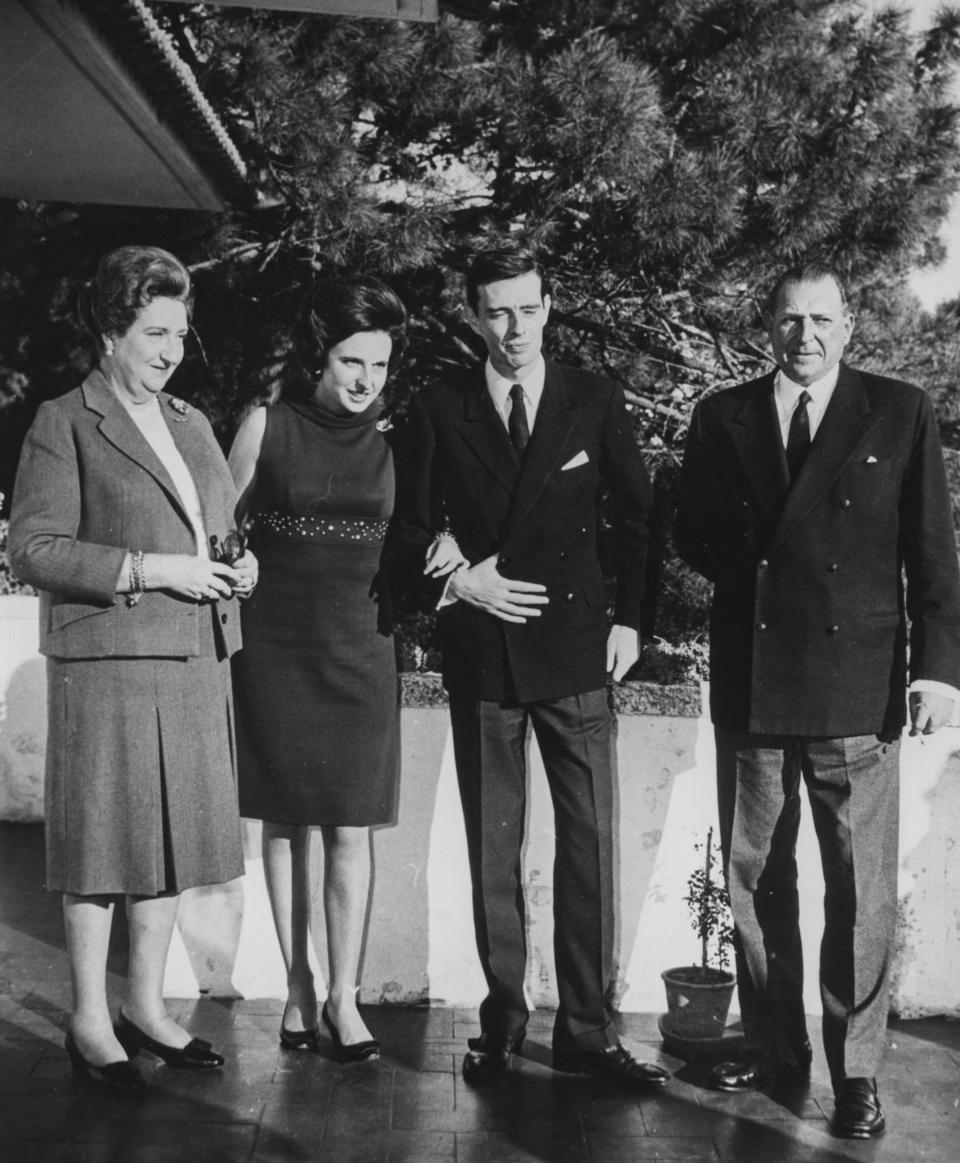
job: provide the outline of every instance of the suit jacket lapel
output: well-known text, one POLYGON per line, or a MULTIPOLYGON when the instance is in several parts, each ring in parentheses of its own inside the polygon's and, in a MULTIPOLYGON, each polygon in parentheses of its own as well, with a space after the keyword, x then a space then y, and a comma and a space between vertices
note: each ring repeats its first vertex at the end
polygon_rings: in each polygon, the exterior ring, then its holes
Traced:
POLYGON ((520 470, 520 465, 506 429, 486 388, 484 373, 482 369, 464 396, 461 425, 457 426, 463 438, 483 464, 509 493, 513 493, 520 470))
MULTIPOLYGON (((168 495, 174 506, 185 522, 190 523, 172 479, 161 461, 113 393, 99 370, 94 370, 83 383, 82 388, 87 407, 102 416, 98 426, 103 436, 121 452, 152 475, 168 495)), ((197 486, 202 497, 201 483, 198 479, 197 486)), ((188 460, 188 464, 193 472, 195 465, 188 460)), ((174 436, 175 442, 181 444, 174 436)))
POLYGON ((570 433, 574 428, 578 417, 576 388, 568 379, 565 370, 547 360, 544 388, 537 411, 536 419, 517 480, 514 498, 506 524, 507 532, 517 522, 521 520, 533 505, 562 456, 570 433))
POLYGON ((743 398, 738 409, 726 420, 727 429, 743 469, 761 507, 770 514, 780 502, 789 484, 789 477, 773 392, 775 373, 771 373, 759 381, 755 392, 743 398))
POLYGON ((801 471, 787 494, 770 543, 771 549, 784 540, 830 488, 863 441, 868 432, 879 422, 879 417, 873 416, 861 378, 856 371, 841 363, 838 381, 801 471))

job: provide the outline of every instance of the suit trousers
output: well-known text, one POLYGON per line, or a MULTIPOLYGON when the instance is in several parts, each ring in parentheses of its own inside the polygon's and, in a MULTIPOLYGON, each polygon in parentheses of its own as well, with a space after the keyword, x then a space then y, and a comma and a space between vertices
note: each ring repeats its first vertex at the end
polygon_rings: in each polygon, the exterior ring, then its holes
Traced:
POLYGON ((479 1008, 482 1031, 498 1037, 512 1037, 522 1030, 529 1014, 523 991, 527 953, 521 858, 526 812, 526 731, 531 724, 541 750, 555 816, 554 907, 554 949, 559 999, 553 1034, 554 1048, 601 1049, 617 1041, 605 1000, 612 967, 613 939, 612 829, 614 762, 614 720, 605 688, 581 694, 522 705, 450 697, 450 705, 456 763, 467 837, 477 946, 489 992, 479 1008))
POLYGON ((890 963, 897 909, 899 778, 899 740, 884 742, 874 736, 823 738, 747 734, 716 728, 717 768, 721 840, 734 920, 739 999, 748 1046, 788 1063, 806 1036, 803 1012, 803 971, 795 849, 801 812, 800 780, 805 782, 821 856, 825 888, 820 968, 824 1047, 835 1090, 845 1077, 875 1077, 883 1055, 889 996, 890 963))

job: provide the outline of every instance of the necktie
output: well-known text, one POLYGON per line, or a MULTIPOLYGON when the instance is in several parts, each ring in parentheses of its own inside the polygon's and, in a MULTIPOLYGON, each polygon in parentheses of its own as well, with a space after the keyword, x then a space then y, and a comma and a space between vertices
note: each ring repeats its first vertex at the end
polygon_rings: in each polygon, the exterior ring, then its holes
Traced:
POLYGON ((530 433, 524 401, 522 384, 513 384, 510 390, 511 409, 508 419, 508 432, 512 443, 518 457, 522 459, 530 437, 530 433))
POLYGON ((786 456, 791 483, 795 479, 803 464, 811 443, 809 420, 807 405, 812 398, 805 389, 800 394, 790 422, 786 446, 786 456))

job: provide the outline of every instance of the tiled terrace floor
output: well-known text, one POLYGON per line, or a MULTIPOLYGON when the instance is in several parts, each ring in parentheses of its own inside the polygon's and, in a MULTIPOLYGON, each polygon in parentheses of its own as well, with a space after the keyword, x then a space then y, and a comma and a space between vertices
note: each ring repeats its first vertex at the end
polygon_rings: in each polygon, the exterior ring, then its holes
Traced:
MULTIPOLYGON (((459 1075, 465 1038, 476 1032, 472 1012, 373 1008, 367 1017, 386 1050, 380 1062, 343 1068, 325 1055, 283 1053, 276 1044, 281 1005, 271 1001, 194 1001, 173 1003, 178 1016, 229 1056, 226 1069, 203 1076, 149 1064, 149 1092, 137 1100, 114 1098, 72 1078, 61 1043, 69 1000, 58 900, 41 890, 42 829, 0 823, 0 1162, 5 1163, 240 1163, 295 1160, 377 1163, 450 1161, 491 1163, 646 1160, 757 1163, 866 1159, 897 1163, 931 1160, 954 1163, 960 1158, 960 1023, 936 1019, 894 1025, 881 1090, 890 1129, 879 1143, 844 1143, 829 1136, 830 1091, 819 1047, 809 1088, 788 1096, 722 1096, 703 1087, 703 1069, 661 1054, 655 1016, 627 1015, 622 1028, 644 1058, 658 1059, 677 1073, 671 1086, 660 1095, 640 1097, 584 1079, 556 1075, 549 1067, 550 1014, 534 1014, 524 1053, 506 1079, 470 1089, 459 1075)), ((122 932, 111 968, 122 967, 122 932)))

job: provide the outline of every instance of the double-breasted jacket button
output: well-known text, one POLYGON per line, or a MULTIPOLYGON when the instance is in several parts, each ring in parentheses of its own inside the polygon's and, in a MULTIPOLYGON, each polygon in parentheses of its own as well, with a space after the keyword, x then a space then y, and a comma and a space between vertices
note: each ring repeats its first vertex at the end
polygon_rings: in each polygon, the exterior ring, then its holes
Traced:
POLYGON ((839 633, 840 629, 839 625, 835 624, 828 627, 828 634, 835 635, 839 633))
POLYGON ((573 591, 568 591, 565 595, 565 600, 569 603, 574 603, 576 595, 573 591))
POLYGON ((836 573, 839 569, 839 564, 836 562, 832 562, 827 565, 827 572, 832 573, 836 573))
POLYGON ((840 502, 840 507, 846 509, 850 508, 852 504, 850 498, 843 498, 840 502))
POLYGON ((767 570, 769 563, 767 559, 761 559, 758 563, 758 568, 761 572, 767 570))
POLYGON ((226 613, 222 613, 221 616, 221 620, 222 624, 226 624, 228 621, 228 616, 226 613))
POLYGON ((762 621, 757 622, 755 627, 758 632, 763 632, 767 630, 767 624, 762 621))
POLYGON ((498 565, 507 565, 510 559, 508 555, 504 554, 500 554, 498 561, 498 565))
POLYGON ((559 554, 559 559, 565 561, 568 556, 567 551, 561 551, 559 554))

